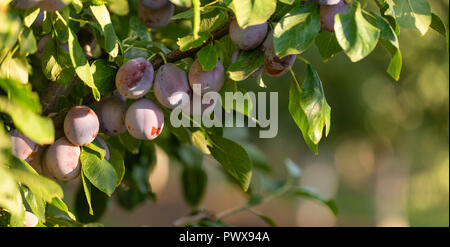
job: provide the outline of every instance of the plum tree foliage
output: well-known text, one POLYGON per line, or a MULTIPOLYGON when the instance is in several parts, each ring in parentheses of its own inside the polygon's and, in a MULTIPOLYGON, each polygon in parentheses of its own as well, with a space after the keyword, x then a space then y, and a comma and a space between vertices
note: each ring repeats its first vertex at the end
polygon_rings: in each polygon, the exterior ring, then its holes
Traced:
MULTIPOLYGON (((423 35, 432 28, 448 38, 448 29, 431 10, 428 0, 383 0, 365 1, 351 0, 56 0, 7 0, 0 3, 0 158, 0 223, 10 226, 78 226, 101 219, 113 192, 122 207, 129 211, 148 199, 157 200, 158 195, 152 192, 148 177, 156 163, 156 148, 161 149, 183 169, 180 179, 185 199, 191 208, 196 220, 185 223, 181 214, 176 225, 205 226, 226 225, 224 213, 210 218, 216 213, 200 207, 208 180, 203 164, 203 157, 209 155, 220 163, 232 182, 246 191, 250 201, 241 209, 247 209, 263 202, 272 195, 305 196, 322 202, 336 214, 337 208, 333 200, 326 200, 316 193, 301 187, 296 182, 300 175, 293 161, 286 161, 287 176, 283 187, 275 186, 276 181, 271 180, 273 173, 263 154, 250 144, 242 145, 225 137, 221 127, 175 127, 168 121, 171 112, 187 94, 191 103, 194 97, 193 86, 201 85, 200 95, 210 92, 243 92, 240 81, 258 81, 259 86, 264 76, 292 76, 290 92, 281 92, 289 96, 289 112, 299 128, 308 147, 317 154, 320 140, 329 133, 331 108, 327 102, 319 75, 302 53, 315 45, 325 61, 342 52, 353 62, 366 58, 379 43, 385 47, 391 57, 386 73, 396 80, 400 78, 402 59, 398 37, 402 28, 416 29, 423 35), (66 207, 60 182, 73 181, 80 183, 75 208, 66 207), (306 76, 300 80, 291 68, 297 60, 306 65, 306 76), (260 176, 274 184, 253 189, 261 185, 252 183, 253 176, 260 176)), ((219 107, 253 118, 247 108, 236 102, 219 107)), ((217 102, 212 101, 203 103, 201 112, 210 114, 217 102)), ((187 120, 194 123, 192 107, 185 106, 187 120)), ((267 216, 258 216, 270 225, 275 223, 267 216)))

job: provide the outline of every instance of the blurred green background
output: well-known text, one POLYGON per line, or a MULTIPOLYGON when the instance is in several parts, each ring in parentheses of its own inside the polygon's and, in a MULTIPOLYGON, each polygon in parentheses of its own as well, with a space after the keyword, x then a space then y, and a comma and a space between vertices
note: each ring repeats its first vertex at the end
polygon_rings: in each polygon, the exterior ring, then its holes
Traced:
MULTIPOLYGON (((313 187, 326 198, 335 198, 340 211, 336 218, 324 205, 309 200, 280 198, 254 209, 259 212, 269 215, 281 226, 449 226, 449 56, 444 38, 432 29, 423 37, 416 31, 401 30, 400 42, 403 59, 403 68, 400 80, 396 83, 385 72, 390 60, 388 53, 379 45, 371 55, 359 63, 353 63, 342 53, 323 64, 316 48, 312 47, 302 56, 310 61, 321 77, 328 102, 332 109, 332 123, 330 135, 319 144, 319 156, 313 155, 304 142, 300 132, 288 112, 288 90, 292 78, 288 73, 278 78, 263 77, 267 89, 259 88, 255 80, 244 81, 239 85, 248 90, 279 91, 279 135, 273 139, 258 139, 258 128, 246 129, 225 129, 225 135, 240 142, 248 141, 258 146, 267 156, 277 175, 283 177, 285 159, 289 157, 302 167, 301 184, 313 187)), ((181 171, 180 166, 167 159, 163 152, 158 152, 156 170, 150 180, 158 199, 156 203, 150 200, 133 211, 125 211, 118 206, 115 200, 111 200, 106 214, 101 221, 107 226, 171 226, 176 219, 189 214, 189 208, 183 199, 180 181, 181 171)), ((218 163, 206 157, 204 166, 208 173, 208 188, 201 207, 217 213, 246 203, 246 197, 237 187, 226 181, 218 163)), ((225 222, 240 226, 265 226, 264 222, 247 211, 226 218, 225 222)), ((430 2, 433 11, 448 24, 449 3, 445 0, 430 2)), ((67 198, 73 198, 78 182, 67 183, 67 198)), ((304 76, 305 66, 301 61, 297 61, 294 68, 298 77, 304 76)))

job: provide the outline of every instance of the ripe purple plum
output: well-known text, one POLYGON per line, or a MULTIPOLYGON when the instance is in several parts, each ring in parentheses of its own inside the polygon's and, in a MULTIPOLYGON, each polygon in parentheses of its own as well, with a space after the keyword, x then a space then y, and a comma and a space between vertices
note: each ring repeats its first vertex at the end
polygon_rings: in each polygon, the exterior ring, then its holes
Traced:
POLYGON ((29 164, 39 173, 42 171, 41 167, 41 163, 40 161, 41 157, 42 149, 40 145, 34 142, 22 134, 18 134, 16 129, 10 133, 11 137, 12 145, 12 153, 17 157, 25 161, 29 164))
POLYGON ((162 110, 152 101, 148 99, 144 98, 133 103, 129 108, 126 114, 125 122, 128 130, 129 134, 138 139, 147 140, 152 140, 159 136, 163 128, 164 124, 164 116, 162 110))
POLYGON ((79 161, 80 155, 80 147, 69 142, 65 137, 62 137, 57 140, 50 146, 45 154, 44 161, 44 170, 48 171, 49 175, 54 178, 60 180, 67 181, 71 180, 75 178, 79 175, 81 166, 79 161))
POLYGON ((141 3, 145 6, 152 9, 159 9, 167 5, 169 1, 167 0, 140 0, 141 3))
POLYGON ((108 147, 106 143, 101 137, 97 136, 96 139, 99 142, 103 149, 105 149, 106 153, 105 154, 105 159, 108 160, 110 159, 110 152, 108 147))
POLYGON ((333 5, 321 5, 320 7, 320 11, 321 29, 330 32, 334 32, 334 28, 335 18, 336 14, 344 13, 348 10, 348 5, 344 0, 340 0, 337 4, 333 5))
POLYGON ((64 132, 68 140, 72 143, 79 146, 87 145, 93 141, 97 135, 99 130, 99 121, 97 116, 93 110, 86 106, 75 106, 68 112, 65 118, 64 123, 64 132))
POLYGON ((168 1, 165 5, 158 9, 149 8, 140 1, 139 3, 138 12, 138 16, 141 21, 148 27, 153 28, 158 28, 166 26, 170 21, 171 17, 173 16, 174 10, 174 5, 170 2, 168 1))
POLYGON ((39 0, 38 6, 41 10, 48 11, 52 12, 61 10, 67 5, 60 0, 41 0, 40 2, 39 0))
POLYGON ((37 216, 32 213, 28 211, 25 211, 24 220, 24 227, 36 227, 38 223, 39 220, 38 220, 37 216))
POLYGON ((273 77, 281 75, 288 71, 290 66, 294 64, 296 58, 295 54, 286 56, 282 58, 278 57, 275 53, 273 42, 273 30, 268 35, 262 46, 262 49, 265 55, 265 65, 264 72, 268 75, 273 77))
POLYGON ((230 37, 234 44, 236 44, 239 49, 246 50, 250 50, 255 48, 259 46, 263 42, 266 35, 267 34, 268 24, 265 22, 261 24, 249 26, 245 28, 241 28, 238 24, 236 18, 230 23, 229 31, 230 37))
MULTIPOLYGON (((192 88, 194 88, 194 85, 201 85, 201 95, 208 92, 219 92, 222 87, 224 83, 225 77, 224 68, 219 59, 216 65, 212 70, 208 71, 204 71, 201 65, 198 60, 195 60, 191 66, 189 70, 189 82, 192 88)), ((194 89, 194 93, 196 93, 195 91, 194 89)))
POLYGON ((181 103, 183 96, 190 95, 191 91, 187 77, 186 73, 175 65, 171 63, 166 64, 161 66, 158 71, 155 78, 154 87, 154 92, 157 99, 162 105, 170 109, 174 108, 181 103))
POLYGON ((154 70, 152 64, 145 59, 140 57, 130 60, 121 66, 116 75, 115 81, 117 90, 121 95, 127 98, 134 99, 141 98, 149 91, 153 84, 154 74, 154 70))
POLYGON ((116 96, 110 96, 102 99, 96 109, 96 112, 99 119, 100 127, 101 131, 107 135, 112 136, 122 133, 126 131, 125 122, 125 115, 127 110, 127 106, 124 100, 116 96))

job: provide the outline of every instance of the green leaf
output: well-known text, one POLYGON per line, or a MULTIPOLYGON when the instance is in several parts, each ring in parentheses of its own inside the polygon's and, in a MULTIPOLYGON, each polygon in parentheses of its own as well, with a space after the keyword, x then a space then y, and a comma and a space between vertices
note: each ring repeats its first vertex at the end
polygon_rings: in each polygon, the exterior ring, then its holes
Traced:
POLYGON ((398 23, 402 27, 412 29, 417 29, 423 36, 427 32, 432 21, 431 10, 428 0, 388 0, 386 1, 395 14, 395 17, 398 23))
MULTIPOLYGON (((269 216, 263 215, 258 213, 253 210, 250 210, 250 212, 251 212, 262 220, 268 225, 271 227, 279 227, 277 223, 271 218, 269 216)), ((288 0, 283 0, 286 1, 288 0)))
POLYGON ((105 158, 106 152, 106 151, 99 142, 95 139, 94 140, 94 141, 90 143, 89 144, 84 146, 84 147, 88 148, 93 151, 97 153, 99 156, 99 158, 103 160, 105 158))
POLYGON ((431 14, 432 18, 430 26, 433 29, 443 36, 446 37, 448 32, 447 31, 445 25, 441 19, 435 14, 433 13, 431 14))
POLYGON ((260 24, 266 22, 275 11, 276 7, 276 0, 226 0, 224 1, 228 6, 228 7, 232 9, 237 19, 239 26, 244 28, 248 26, 260 24))
POLYGON ((50 204, 62 211, 66 213, 69 217, 71 219, 74 221, 76 221, 76 218, 74 214, 69 211, 68 207, 60 198, 56 197, 55 196, 50 204))
POLYGON ((264 53, 259 49, 251 51, 246 51, 242 52, 236 61, 228 68, 227 73, 229 78, 235 81, 241 81, 246 79, 263 66, 265 61, 264 53))
POLYGON ((354 3, 345 14, 337 14, 335 17, 335 34, 338 42, 352 62, 356 62, 364 58, 373 51, 378 41, 380 34, 379 29, 370 24, 363 16, 359 2, 354 3))
POLYGON ((30 84, 22 84, 16 81, 8 79, 0 79, 0 86, 7 94, 9 99, 35 113, 40 114, 42 109, 39 99, 38 93, 33 92, 30 84))
POLYGON ((33 194, 29 189, 23 186, 22 185, 21 189, 23 192, 24 197, 32 212, 36 215, 40 222, 41 222, 45 223, 46 219, 45 218, 45 209, 46 205, 44 200, 38 196, 33 194))
POLYGON ((49 38, 42 53, 42 57, 41 61, 44 74, 49 80, 54 81, 66 86, 72 81, 75 75, 75 71, 72 65, 71 59, 69 53, 62 48, 56 38, 49 38))
POLYGON ((228 21, 229 17, 227 12, 220 8, 212 7, 207 7, 203 9, 202 9, 200 26, 199 29, 200 32, 208 32, 215 30, 220 27, 224 25, 228 21))
POLYGON ((77 14, 80 13, 83 7, 83 5, 82 0, 72 0, 71 3, 75 10, 77 14))
POLYGON ((11 215, 15 217, 17 222, 18 226, 22 226, 23 224, 24 212, 24 208, 22 204, 22 198, 17 184, 14 180, 12 174, 10 173, 10 169, 5 168, 4 166, 0 166, 0 207, 6 209, 11 215))
POLYGON ((10 115, 16 127, 23 133, 32 140, 41 145, 53 143, 54 139, 54 130, 53 123, 50 118, 42 117, 15 103, 10 101, 3 97, 0 97, 0 111, 4 112, 10 115))
POLYGON ((326 100, 322 86, 322 83, 318 76, 316 71, 308 64, 304 82, 301 87, 296 81, 292 82, 289 94, 289 111, 292 117, 301 131, 305 141, 312 151, 316 154, 318 153, 318 149, 317 145, 322 137, 323 128, 326 128, 325 135, 328 135, 330 127, 331 113, 331 109, 326 100))
MULTIPOLYGON (((138 35, 141 40, 150 41, 151 41, 151 37, 150 32, 149 32, 147 27, 141 22, 139 18, 135 16, 131 16, 129 22, 130 24, 130 28, 138 35)), ((134 43, 133 45, 135 45, 134 43)))
POLYGON ((308 4, 295 7, 286 14, 275 27, 274 32, 274 48, 277 56, 282 57, 292 54, 300 54, 306 50, 314 40, 320 30, 320 20, 319 5, 314 3, 312 4, 308 4))
POLYGON ((92 12, 97 21, 100 25, 103 33, 104 39, 104 47, 108 54, 113 57, 117 57, 119 50, 119 41, 114 29, 113 25, 112 25, 108 9, 105 5, 100 5, 98 6, 90 6, 90 9, 92 12))
POLYGON ((10 171, 13 178, 18 182, 22 184, 27 186, 32 193, 37 196, 50 203, 54 197, 63 198, 63 191, 61 187, 57 183, 52 180, 42 176, 35 174, 19 169, 11 168, 10 171))
POLYGON ((36 39, 33 33, 32 29, 26 28, 24 28, 21 33, 19 37, 19 39, 20 51, 25 54, 32 54, 36 52, 37 50, 37 44, 36 39))
POLYGON ((337 41, 336 37, 334 33, 328 32, 322 32, 315 38, 315 43, 324 62, 326 62, 337 54, 342 51, 342 49, 337 41))
POLYGON ((0 77, 3 78, 7 78, 12 79, 24 84, 29 82, 29 73, 31 69, 31 67, 28 62, 27 57, 18 55, 14 56, 12 52, 10 52, 4 59, 0 64, 0 77))
POLYGON ((75 199, 75 211, 78 221, 83 223, 94 222, 99 220, 103 216, 106 211, 109 197, 105 194, 99 190, 94 187, 91 188, 92 196, 92 207, 87 201, 85 196, 84 191, 82 186, 80 186, 76 194, 75 199))
POLYGON ((216 52, 215 46, 214 46, 210 44, 208 45, 203 47, 197 54, 197 58, 202 67, 203 71, 209 71, 213 69, 216 66, 217 62, 218 56, 216 52))
POLYGON ((14 10, 10 10, 6 11, 0 11, 0 50, 4 49, 5 48, 9 49, 13 47, 15 44, 19 35, 20 31, 21 31, 22 23, 21 19, 14 10))
POLYGON ((177 44, 180 47, 180 51, 184 51, 188 50, 192 48, 198 47, 200 46, 208 40, 210 36, 209 35, 207 32, 200 32, 199 35, 198 39, 193 39, 195 38, 191 35, 186 36, 178 39, 177 44))
POLYGON ((294 194, 300 196, 309 198, 314 199, 324 204, 332 211, 334 215, 337 215, 338 213, 338 208, 336 202, 333 200, 326 200, 321 197, 316 191, 311 188, 307 187, 304 187, 294 191, 294 194))
POLYGON ((210 135, 210 151, 213 157, 224 167, 225 171, 231 175, 239 184, 244 191, 247 191, 250 184, 251 179, 252 175, 252 166, 251 161, 245 149, 235 142, 217 135, 210 135))
POLYGON ((116 173, 113 166, 105 159, 101 160, 94 152, 89 149, 83 148, 81 152, 80 159, 82 166, 82 170, 87 179, 97 188, 105 193, 109 196, 114 192, 116 185, 117 178, 116 173))
POLYGON ((208 143, 205 135, 202 131, 198 130, 192 133, 192 141, 193 145, 197 147, 202 153, 206 154, 210 154, 210 152, 208 148, 208 143))
POLYGON ((79 43, 76 35, 72 29, 68 28, 69 32, 68 41, 69 52, 73 67, 75 68, 75 71, 79 78, 88 86, 92 89, 93 95, 95 100, 99 101, 101 96, 99 91, 94 83, 93 76, 88 62, 85 54, 79 43))
POLYGON ((122 16, 128 15, 130 10, 129 5, 127 0, 109 0, 108 3, 109 8, 111 12, 117 15, 122 16))
POLYGON ((110 146, 109 148, 110 154, 110 158, 109 160, 112 166, 114 167, 117 177, 116 187, 120 185, 121 182, 124 177, 125 173, 124 155, 124 151, 120 151, 115 148, 110 146))
POLYGON ((380 31, 380 39, 383 40, 390 42, 394 47, 399 48, 399 43, 398 38, 396 33, 389 23, 383 18, 378 15, 376 15, 376 24, 380 31))
POLYGON ((183 170, 181 179, 183 187, 184 197, 187 203, 192 207, 194 207, 198 205, 202 199, 204 195, 206 190, 207 180, 207 175, 205 171, 201 167, 197 166, 191 167, 185 166, 183 170))
POLYGON ((127 132, 125 132, 119 135, 118 136, 118 137, 124 148, 125 147, 130 153, 134 154, 138 154, 139 153, 139 149, 141 145, 142 141, 134 138, 127 132))
POLYGON ((29 28, 33 24, 40 12, 40 9, 36 7, 34 7, 32 8, 26 9, 24 15, 24 25, 29 28))
MULTIPOLYGON (((93 215, 94 213, 92 206, 91 197, 91 188, 92 190, 91 184, 87 179, 82 170, 80 175, 81 175, 82 180, 83 192, 85 200, 84 201, 88 204, 89 212, 90 215, 93 215)), ((77 194, 76 201, 76 205, 78 205, 80 200, 81 200, 77 194)), ((78 216, 78 208, 76 212, 78 216)), ((81 189, 80 187, 79 192, 81 189)), ((79 194, 80 192, 76 193, 79 194)))
POLYGON ((109 65, 107 61, 100 59, 96 59, 91 65, 91 71, 93 75, 93 77, 94 83, 99 91, 102 95, 106 95, 112 93, 115 89, 115 78, 117 70, 113 67, 109 65))

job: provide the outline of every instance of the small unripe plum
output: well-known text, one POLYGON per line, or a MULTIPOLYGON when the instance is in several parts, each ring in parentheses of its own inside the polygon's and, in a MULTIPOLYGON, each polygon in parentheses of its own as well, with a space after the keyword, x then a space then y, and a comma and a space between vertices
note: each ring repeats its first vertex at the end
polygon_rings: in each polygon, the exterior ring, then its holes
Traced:
POLYGON ((75 106, 68 112, 65 118, 64 123, 64 132, 68 140, 72 143, 79 146, 87 145, 93 141, 97 135, 99 130, 99 121, 97 116, 93 110, 86 106, 75 106))
POLYGON ((163 128, 164 122, 164 116, 162 110, 152 101, 148 99, 144 98, 133 103, 129 108, 126 114, 125 120, 126 124, 129 134, 138 139, 147 140, 152 140, 159 136, 163 128))
POLYGON ((47 172, 54 178, 60 180, 67 181, 71 180, 75 178, 79 175, 81 166, 79 161, 80 155, 80 147, 69 142, 65 137, 61 137, 52 144, 48 149, 45 155, 44 160, 44 165, 47 172))
POLYGON ((171 63, 166 64, 161 66, 158 71, 155 78, 154 87, 154 92, 157 99, 162 105, 170 109, 174 108, 181 103, 183 95, 190 95, 191 91, 187 77, 186 73, 175 65, 171 63))
POLYGON ((201 86, 201 94, 209 92, 218 92, 222 88, 225 79, 224 68, 219 59, 216 65, 212 70, 208 71, 204 71, 200 63, 196 59, 192 64, 189 70, 189 82, 192 88, 197 84, 201 86))
POLYGON ((110 152, 108 147, 106 143, 101 137, 97 136, 96 139, 100 144, 103 149, 105 149, 105 154, 104 158, 107 160, 109 160, 110 156, 110 152))
POLYGON ((338 4, 341 0, 319 0, 320 5, 334 5, 338 4))
POLYGON ((173 16, 174 10, 174 6, 171 2, 167 2, 164 6, 158 9, 155 9, 147 7, 140 0, 138 10, 138 16, 141 21, 148 27, 153 28, 158 28, 166 26, 170 21, 171 17, 173 16))
POLYGON ((154 70, 152 64, 144 58, 141 57, 130 60, 121 66, 116 75, 116 79, 115 79, 117 91, 122 95, 127 98, 136 99, 142 97, 149 91, 153 84, 154 70))
POLYGON ((290 66, 294 64, 296 58, 295 54, 286 56, 282 58, 278 57, 275 52, 273 42, 273 30, 268 35, 262 46, 263 51, 265 56, 265 65, 264 72, 270 76, 279 76, 283 74, 288 71, 290 66))
POLYGON ((32 213, 28 211, 25 211, 24 220, 24 227, 36 227, 38 223, 39 220, 38 220, 37 216, 32 213))
POLYGON ((169 1, 167 0, 140 0, 141 3, 145 6, 152 9, 159 9, 167 5, 169 1))
POLYGON ((115 135, 120 134, 126 131, 125 122, 125 115, 127 110, 127 106, 125 102, 118 97, 114 96, 110 96, 101 100, 96 110, 97 115, 99 119, 100 127, 101 131, 106 134, 110 136, 114 136, 115 135))
POLYGON ((39 1, 40 0, 13 0, 12 3, 12 5, 20 9, 26 9, 31 8, 37 5, 39 1))
POLYGON ((268 26, 266 22, 261 24, 249 26, 245 28, 241 28, 238 24, 236 18, 231 23, 229 29, 230 38, 237 47, 243 50, 250 50, 255 48, 259 46, 263 42, 266 35, 268 26))
POLYGON ((330 32, 334 32, 334 28, 335 18, 336 14, 344 13, 347 11, 348 5, 344 0, 340 0, 337 4, 333 5, 321 5, 320 7, 320 11, 321 29, 330 32))
POLYGON ((65 3, 64 3, 60 0, 41 0, 40 2, 39 0, 38 6, 41 10, 53 12, 62 10, 66 5, 65 3))
MULTIPOLYGON (((258 76, 264 71, 264 65, 263 65, 254 72, 246 79, 249 79, 256 78, 258 76)), ((231 60, 232 63, 236 62, 241 54, 242 54, 243 50, 239 50, 238 48, 233 54, 231 60)), ((246 62, 250 62, 251 61, 250 59, 246 62)))

